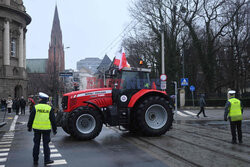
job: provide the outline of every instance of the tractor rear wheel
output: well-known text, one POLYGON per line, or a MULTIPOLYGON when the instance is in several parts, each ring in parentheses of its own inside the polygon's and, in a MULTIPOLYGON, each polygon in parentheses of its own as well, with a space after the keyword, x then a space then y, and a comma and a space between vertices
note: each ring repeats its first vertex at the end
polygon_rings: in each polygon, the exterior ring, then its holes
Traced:
POLYGON ((173 119, 173 114, 171 109, 165 98, 164 98, 157 96, 152 96, 143 100, 141 104, 139 104, 139 105, 136 112, 136 116, 137 122, 141 132, 145 135, 148 136, 157 136, 161 135, 165 133, 169 130, 172 125, 173 119))
POLYGON ((102 123, 101 115, 91 107, 85 106, 84 107, 80 107, 73 111, 69 119, 69 130, 71 134, 71 135, 81 140, 89 140, 94 138, 97 136, 98 136, 102 129, 102 123))

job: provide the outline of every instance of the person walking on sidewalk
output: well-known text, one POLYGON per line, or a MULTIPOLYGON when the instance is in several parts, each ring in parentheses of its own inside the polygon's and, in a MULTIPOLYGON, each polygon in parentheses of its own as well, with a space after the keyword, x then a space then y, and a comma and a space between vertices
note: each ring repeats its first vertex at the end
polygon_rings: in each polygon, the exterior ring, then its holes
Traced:
POLYGON ((235 95, 236 91, 232 90, 231 90, 227 93, 229 93, 230 97, 228 101, 226 103, 225 107, 224 120, 227 121, 229 115, 230 126, 231 128, 232 140, 232 144, 236 144, 237 143, 236 138, 236 130, 237 128, 238 140, 241 145, 242 141, 242 132, 241 128, 243 116, 243 107, 241 102, 239 99, 235 98, 235 95))
POLYGON ((12 106, 13 102, 11 98, 11 96, 9 96, 7 102, 6 100, 7 105, 8 113, 11 113, 12 106))
POLYGON ((25 114, 26 100, 25 102, 23 95, 20 100, 21 114, 22 116, 22 114, 25 115, 25 114))
POLYGON ((206 104, 204 96, 205 98, 205 96, 206 95, 202 94, 201 93, 199 102, 200 106, 200 111, 197 115, 198 119, 199 117, 199 116, 201 113, 202 112, 204 117, 207 117, 205 113, 205 108, 206 104))
POLYGON ((16 110, 17 106, 17 98, 15 98, 14 97, 12 107, 14 113, 15 111, 17 116, 18 115, 17 108, 16 110))
POLYGON ((57 129, 56 124, 54 112, 53 108, 47 104, 49 96, 45 93, 39 92, 39 104, 35 105, 33 108, 29 117, 29 120, 27 125, 29 133, 31 130, 32 132, 32 127, 34 132, 34 137, 33 142, 34 140, 33 155, 33 159, 34 165, 37 165, 38 163, 40 147, 40 143, 41 137, 41 135, 43 139, 44 159, 44 163, 45 165, 53 163, 54 161, 50 159, 50 149, 49 147, 51 128, 54 135, 57 133, 57 129))
POLYGON ((6 104, 7 106, 6 101, 6 100, 7 99, 3 98, 1 100, 1 110, 4 111, 6 110, 6 104))
POLYGON ((19 115, 20 101, 20 99, 18 98, 16 98, 16 115, 19 115))

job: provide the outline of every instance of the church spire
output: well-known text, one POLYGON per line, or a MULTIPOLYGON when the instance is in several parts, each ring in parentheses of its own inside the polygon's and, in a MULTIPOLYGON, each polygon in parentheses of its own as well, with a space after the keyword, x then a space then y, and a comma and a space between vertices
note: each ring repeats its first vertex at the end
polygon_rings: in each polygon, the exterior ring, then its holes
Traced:
POLYGON ((62 34, 61 30, 59 17, 58 12, 57 6, 56 4, 55 9, 53 23, 52 27, 51 36, 51 45, 62 45, 62 34))
POLYGON ((64 48, 62 40, 62 34, 58 12, 57 6, 56 4, 55 9, 54 16, 51 33, 51 38, 49 52, 49 63, 48 67, 50 72, 53 73, 55 69, 54 68, 56 65, 56 70, 57 72, 61 72, 65 70, 64 53, 64 48))

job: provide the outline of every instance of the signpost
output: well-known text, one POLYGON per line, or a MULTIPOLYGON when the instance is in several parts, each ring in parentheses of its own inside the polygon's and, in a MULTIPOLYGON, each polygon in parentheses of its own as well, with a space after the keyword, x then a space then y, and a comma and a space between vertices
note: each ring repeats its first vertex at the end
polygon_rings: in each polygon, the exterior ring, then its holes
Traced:
POLYGON ((166 89, 166 85, 167 75, 166 74, 162 74, 161 76, 160 74, 161 85, 161 89, 164 90, 166 89))
POLYGON ((58 75, 61 77, 68 77, 73 76, 73 73, 71 72, 62 72, 58 75))
POLYGON ((195 86, 191 85, 190 88, 191 93, 192 91, 192 96, 193 106, 194 108, 194 98, 193 93, 195 90, 195 86))

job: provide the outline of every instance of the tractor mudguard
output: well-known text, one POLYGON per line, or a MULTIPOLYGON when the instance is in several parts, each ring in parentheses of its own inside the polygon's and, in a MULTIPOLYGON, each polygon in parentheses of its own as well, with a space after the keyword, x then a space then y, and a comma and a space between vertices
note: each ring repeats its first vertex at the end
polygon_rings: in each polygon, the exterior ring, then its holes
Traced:
POLYGON ((106 122, 106 118, 105 115, 99 106, 98 107, 95 103, 87 101, 82 102, 85 103, 92 105, 92 107, 93 105, 95 109, 99 112, 100 112, 103 122, 106 122))
POLYGON ((130 108, 134 107, 135 103, 141 98, 151 94, 153 95, 157 95, 162 96, 168 99, 168 97, 165 91, 156 90, 150 89, 143 89, 141 90, 132 96, 130 101, 128 105, 129 109, 130 108))

